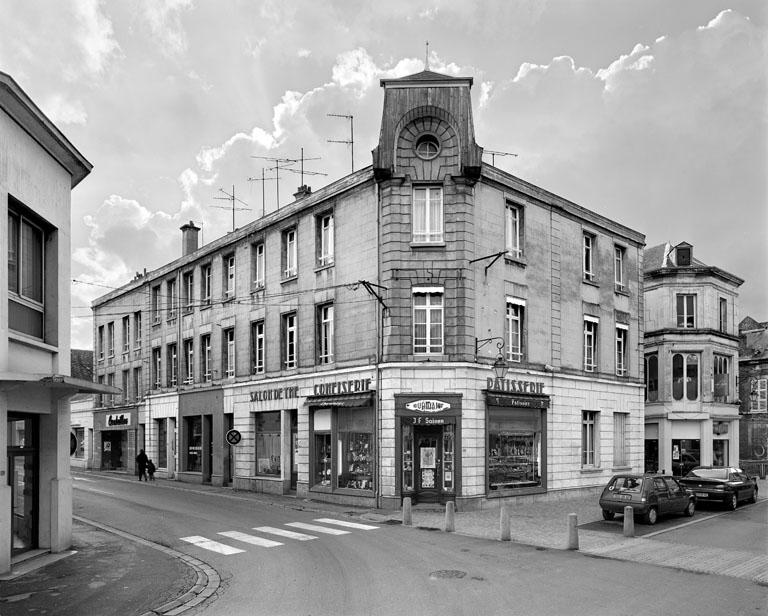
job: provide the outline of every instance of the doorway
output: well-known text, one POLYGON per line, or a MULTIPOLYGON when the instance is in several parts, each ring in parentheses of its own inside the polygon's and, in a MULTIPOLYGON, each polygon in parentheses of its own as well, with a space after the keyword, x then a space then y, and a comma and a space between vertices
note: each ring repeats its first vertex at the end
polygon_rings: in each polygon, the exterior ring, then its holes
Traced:
POLYGON ((38 421, 36 417, 13 416, 9 415, 7 422, 8 436, 8 484, 11 488, 11 554, 14 555, 37 547, 38 503, 39 480, 38 475, 39 454, 37 445, 38 421))
POLYGON ((123 470, 126 468, 124 463, 123 456, 124 443, 126 431, 102 431, 102 459, 101 470, 123 470))
POLYGON ((290 410, 290 445, 291 449, 290 458, 290 490, 294 491, 297 489, 298 473, 298 427, 297 410, 290 410))
POLYGON ((415 487, 417 502, 423 502, 434 503, 438 502, 442 486, 442 428, 423 428, 419 427, 414 429, 414 438, 416 446, 415 465, 416 476, 415 487))

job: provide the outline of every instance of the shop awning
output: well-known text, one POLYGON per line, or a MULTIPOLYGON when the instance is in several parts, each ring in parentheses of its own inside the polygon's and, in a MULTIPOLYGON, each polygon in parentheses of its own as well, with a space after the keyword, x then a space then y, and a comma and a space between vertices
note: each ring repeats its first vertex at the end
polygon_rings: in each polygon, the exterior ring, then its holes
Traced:
POLYGON ((311 407, 362 407, 371 405, 373 398, 373 392, 344 395, 326 396, 307 396, 307 405, 311 407))

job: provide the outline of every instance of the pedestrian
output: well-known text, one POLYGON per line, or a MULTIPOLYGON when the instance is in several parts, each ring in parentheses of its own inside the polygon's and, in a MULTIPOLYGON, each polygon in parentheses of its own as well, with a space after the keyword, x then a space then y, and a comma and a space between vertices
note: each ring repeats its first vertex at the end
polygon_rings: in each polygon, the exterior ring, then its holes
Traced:
POLYGON ((139 453, 136 457, 137 468, 139 477, 139 481, 143 480, 148 480, 146 474, 146 470, 148 458, 146 454, 142 448, 139 453))
POLYGON ((151 481, 155 481, 154 472, 155 474, 156 467, 152 460, 148 459, 146 468, 148 475, 148 480, 151 481))

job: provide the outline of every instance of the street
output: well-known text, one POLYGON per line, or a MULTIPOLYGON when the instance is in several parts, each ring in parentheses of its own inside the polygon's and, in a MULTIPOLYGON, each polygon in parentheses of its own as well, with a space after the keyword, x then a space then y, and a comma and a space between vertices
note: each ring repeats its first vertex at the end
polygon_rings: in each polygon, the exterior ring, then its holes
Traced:
MULTIPOLYGON (((451 614, 709 614, 728 613, 765 614, 766 589, 747 580, 701 575, 643 564, 588 557, 580 553, 531 547, 395 525, 373 523, 345 515, 341 509, 331 514, 301 510, 302 501, 296 500, 296 508, 271 505, 268 501, 234 493, 206 493, 188 489, 109 478, 94 474, 75 477, 74 514, 161 544, 205 562, 219 573, 223 584, 212 598, 188 613, 210 616, 220 614, 451 614)), ((717 524, 719 517, 684 530, 689 533, 706 524, 717 524)))

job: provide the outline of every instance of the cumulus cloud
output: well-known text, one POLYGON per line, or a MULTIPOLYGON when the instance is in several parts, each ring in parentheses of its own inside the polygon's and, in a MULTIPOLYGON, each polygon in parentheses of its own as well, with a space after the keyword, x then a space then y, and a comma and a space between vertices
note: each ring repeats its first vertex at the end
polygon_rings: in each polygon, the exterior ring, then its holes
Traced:
POLYGON ((76 0, 72 4, 77 23, 77 35, 76 40, 80 46, 86 66, 90 72, 97 75, 103 73, 110 58, 120 50, 119 44, 113 37, 114 33, 111 21, 102 13, 99 0, 76 0))
POLYGON ((187 49, 187 37, 181 19, 183 12, 193 6, 192 0, 144 0, 143 5, 143 15, 153 34, 158 40, 163 51, 168 55, 178 55, 184 53, 187 49))
POLYGON ((68 100, 61 94, 55 94, 43 103, 42 107, 49 119, 55 124, 77 124, 81 125, 86 123, 88 117, 82 102, 78 100, 68 100))

